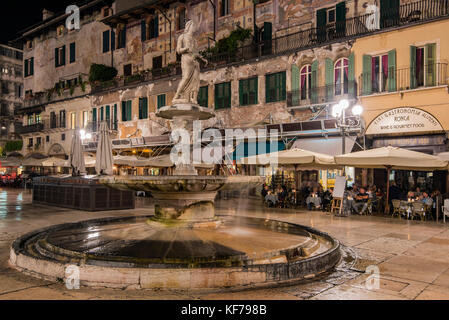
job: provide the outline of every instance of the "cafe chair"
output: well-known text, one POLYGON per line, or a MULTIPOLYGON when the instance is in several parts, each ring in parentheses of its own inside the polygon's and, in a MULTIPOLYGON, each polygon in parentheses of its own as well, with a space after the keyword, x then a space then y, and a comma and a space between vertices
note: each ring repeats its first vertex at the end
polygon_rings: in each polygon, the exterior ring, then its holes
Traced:
POLYGON ((401 206, 401 201, 397 199, 393 199, 392 202, 393 208, 392 217, 396 216, 396 215, 400 218, 402 214, 404 214, 403 210, 401 206))
POLYGON ((419 217, 423 222, 426 218, 426 216, 427 210, 425 204, 421 202, 413 202, 412 205, 412 217, 419 217))
POLYGON ((449 217, 449 199, 445 199, 444 202, 444 206, 442 206, 443 220, 445 224, 446 222, 446 217, 449 217))

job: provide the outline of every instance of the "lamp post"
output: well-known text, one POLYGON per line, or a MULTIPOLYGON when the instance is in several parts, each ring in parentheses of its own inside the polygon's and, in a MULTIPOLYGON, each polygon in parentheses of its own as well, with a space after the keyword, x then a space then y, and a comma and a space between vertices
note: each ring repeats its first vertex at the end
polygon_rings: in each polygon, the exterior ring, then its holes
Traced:
POLYGON ((341 129, 342 135, 342 154, 346 154, 346 145, 345 141, 346 135, 346 131, 349 129, 354 128, 360 125, 360 117, 363 112, 363 107, 358 104, 354 105, 352 109, 352 115, 356 117, 355 119, 350 117, 346 117, 346 111, 350 106, 349 100, 343 99, 337 104, 333 106, 332 111, 332 116, 337 118, 337 127, 341 129))

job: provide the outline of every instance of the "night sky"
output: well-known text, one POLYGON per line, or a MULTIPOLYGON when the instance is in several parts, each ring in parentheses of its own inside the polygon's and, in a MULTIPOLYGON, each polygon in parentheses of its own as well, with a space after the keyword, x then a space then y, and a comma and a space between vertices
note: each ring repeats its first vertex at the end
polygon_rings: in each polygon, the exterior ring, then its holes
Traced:
POLYGON ((15 0, 9 0, 7 1, 1 1, 0 10, 0 43, 8 44, 8 41, 18 38, 19 36, 18 32, 26 28, 42 21, 42 10, 45 8, 56 13, 65 12, 67 5, 84 3, 85 1, 70 0, 72 1, 64 0, 55 1, 45 0, 29 0, 25 1, 15 0))

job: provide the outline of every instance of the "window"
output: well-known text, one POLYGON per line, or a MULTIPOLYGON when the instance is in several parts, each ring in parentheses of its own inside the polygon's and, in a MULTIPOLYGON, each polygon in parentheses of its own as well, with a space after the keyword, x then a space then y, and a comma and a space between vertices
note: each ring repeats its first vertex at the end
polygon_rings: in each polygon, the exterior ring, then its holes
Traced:
POLYGON ((117 104, 115 104, 113 108, 113 117, 112 130, 117 130, 118 115, 117 112, 117 104))
POLYGON ((29 126, 34 124, 34 115, 28 115, 27 118, 27 125, 29 126))
POLYGON ((334 68, 334 79, 335 91, 335 95, 347 94, 348 93, 349 85, 349 80, 348 76, 349 68, 348 69, 349 64, 349 60, 346 58, 342 58, 336 61, 334 68))
POLYGON ((266 103, 282 101, 286 100, 286 72, 281 72, 279 73, 271 74, 266 76, 266 103))
POLYGON ((41 137, 37 137, 36 140, 36 146, 40 146, 42 143, 42 138, 41 137))
POLYGON ((372 80, 371 78, 372 86, 372 93, 384 92, 388 89, 387 85, 389 69, 388 71, 389 66, 388 61, 388 53, 383 55, 377 56, 372 57, 372 80))
POLYGON ((185 8, 181 8, 178 13, 178 30, 183 30, 185 28, 186 18, 186 10, 185 8))
POLYGON ((33 147, 33 138, 29 138, 28 141, 28 146, 29 148, 33 147))
POLYGON ((34 57, 28 59, 26 59, 24 65, 25 73, 25 77, 26 77, 34 75, 34 57))
POLYGON ((66 114, 65 110, 61 110, 60 113, 60 124, 61 128, 66 128, 66 114))
POLYGON ((69 61, 70 63, 74 63, 76 60, 76 43, 74 42, 70 44, 70 56, 69 61))
POLYGON ((98 131, 97 130, 97 110, 98 109, 94 108, 92 110, 92 127, 94 132, 98 131))
POLYGON ((220 16, 225 16, 230 14, 230 0, 221 0, 220 5, 220 16))
POLYGON ((156 15, 150 20, 149 27, 149 33, 148 38, 151 39, 157 38, 159 35, 159 19, 158 15, 156 15))
POLYGON ((99 112, 100 110, 100 122, 103 122, 104 120, 104 107, 100 107, 99 112))
POLYGON ((239 81, 239 97, 240 105, 243 106, 249 105, 253 105, 258 103, 258 77, 242 80, 239 81))
POLYGON ((50 137, 48 134, 46 137, 46 141, 47 143, 50 142, 50 137))
POLYGON ((317 10, 316 17, 317 35, 318 41, 322 42, 327 40, 331 40, 337 37, 345 36, 346 26, 346 5, 345 0, 332 7, 325 8, 317 10))
POLYGON ((17 98, 21 98, 22 94, 22 85, 19 84, 15 84, 15 97, 17 98))
POLYGON ((216 84, 215 87, 215 109, 220 109, 231 108, 231 82, 225 82, 227 83, 216 84))
POLYGON ((64 141, 65 141, 66 137, 66 135, 64 134, 61 135, 61 140, 64 141))
POLYGON ((157 100, 157 108, 159 109, 166 106, 166 95, 164 94, 160 95, 158 95, 157 100))
POLYGON ((122 121, 124 122, 128 121, 132 121, 132 101, 130 100, 128 101, 122 101, 122 121))
POLYGON ((311 99, 312 76, 312 66, 310 65, 306 65, 301 68, 300 73, 300 88, 301 100, 306 100, 311 99))
POLYGON ((70 129, 72 129, 72 130, 76 129, 76 113, 71 113, 70 116, 70 129))
POLYGON ((110 30, 108 30, 103 32, 103 53, 109 52, 110 50, 110 30))
POLYGON ((126 64, 128 65, 124 65, 124 76, 127 77, 132 75, 132 64, 126 64))
POLYGON ((35 122, 36 124, 40 124, 41 122, 41 114, 36 114, 35 117, 35 122))
POLYGON ((198 104, 203 107, 207 108, 208 106, 208 86, 202 86, 204 87, 200 87, 198 98, 198 104))
POLYGON ((50 112, 50 128, 53 129, 57 127, 56 118, 56 113, 54 112, 50 112))
POLYGON ((335 7, 334 7, 327 10, 327 18, 326 23, 329 27, 330 24, 331 26, 335 23, 336 19, 336 12, 335 7))
POLYGON ((410 87, 413 89, 414 88, 425 86, 434 86, 436 83, 436 44, 432 43, 421 47, 411 47, 411 83, 410 87))
POLYGON ((65 44, 64 46, 57 48, 55 48, 55 67, 65 66, 65 55, 66 49, 65 44))
POLYGON ((125 48, 126 44, 126 25, 125 25, 119 30, 118 35, 118 49, 123 48, 125 48))
POLYGON ((144 98, 139 98, 139 118, 140 120, 149 118, 148 117, 148 98, 146 97, 142 97, 144 98))

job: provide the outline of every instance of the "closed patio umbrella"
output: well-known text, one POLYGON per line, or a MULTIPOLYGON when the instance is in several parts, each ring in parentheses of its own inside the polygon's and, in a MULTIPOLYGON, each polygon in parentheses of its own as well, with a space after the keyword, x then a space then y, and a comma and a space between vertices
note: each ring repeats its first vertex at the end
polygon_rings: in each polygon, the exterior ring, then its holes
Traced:
POLYGON ((80 135, 78 128, 76 128, 74 133, 73 136, 71 145, 70 164, 73 170, 73 176, 83 175, 86 174, 86 168, 84 155, 83 148, 80 135))
POLYGON ((387 187, 386 210, 387 212, 389 208, 389 179, 391 170, 410 170, 423 171, 446 170, 448 162, 443 160, 439 157, 426 154, 419 152, 388 146, 390 147, 385 147, 363 151, 337 156, 334 157, 337 164, 347 166, 361 168, 382 168, 387 169, 387 187))
POLYGON ((96 158, 96 166, 95 166, 97 174, 102 175, 113 175, 113 164, 112 143, 110 137, 108 128, 107 123, 103 121, 100 125, 98 144, 96 158))

